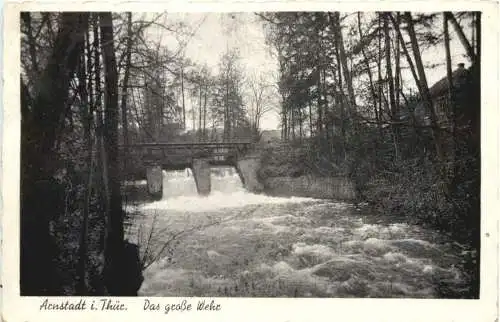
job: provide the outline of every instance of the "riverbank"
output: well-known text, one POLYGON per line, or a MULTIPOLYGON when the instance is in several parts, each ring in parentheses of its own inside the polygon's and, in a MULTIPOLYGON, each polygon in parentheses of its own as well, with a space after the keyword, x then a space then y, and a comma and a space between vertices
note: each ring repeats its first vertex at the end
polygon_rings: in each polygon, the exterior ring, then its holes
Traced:
POLYGON ((479 293, 479 230, 480 226, 479 195, 471 194, 477 184, 476 173, 459 171, 469 168, 474 169, 474 157, 465 158, 456 162, 456 187, 446 195, 441 178, 437 161, 430 156, 409 153, 403 158, 390 159, 383 151, 390 150, 390 142, 375 141, 360 147, 355 146, 349 147, 343 156, 340 150, 330 152, 313 139, 301 142, 273 142, 261 149, 261 164, 259 172, 260 179, 267 188, 266 193, 271 195, 292 196, 302 196, 342 200, 349 199, 367 204, 371 216, 380 217, 388 216, 398 221, 434 230, 440 234, 448 236, 463 247, 463 260, 461 264, 468 273, 472 287, 470 297, 477 297, 479 293))
POLYGON ((355 201, 357 198, 356 188, 354 182, 347 176, 347 168, 330 162, 322 162, 321 167, 311 167, 311 164, 318 164, 307 148, 306 144, 296 144, 277 141, 271 142, 261 142, 257 148, 260 159, 257 173, 259 181, 263 184, 263 192, 269 195, 275 196, 292 197, 304 197, 320 199, 328 199, 342 201, 355 201))
POLYGON ((286 197, 304 197, 320 199, 329 199, 343 201, 352 201, 356 199, 355 189, 353 183, 344 177, 324 177, 322 178, 309 175, 304 175, 297 177, 270 177, 262 179, 264 188, 263 192, 268 195, 286 197))

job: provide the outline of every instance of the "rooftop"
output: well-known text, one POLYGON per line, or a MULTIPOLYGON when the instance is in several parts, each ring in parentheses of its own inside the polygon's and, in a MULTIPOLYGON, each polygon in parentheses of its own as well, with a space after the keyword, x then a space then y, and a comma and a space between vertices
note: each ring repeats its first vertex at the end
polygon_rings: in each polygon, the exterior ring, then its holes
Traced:
MULTIPOLYGON (((452 74, 453 85, 455 88, 460 87, 465 83, 467 78, 469 74, 469 70, 465 68, 463 63, 459 63, 457 68, 452 74)), ((439 97, 447 93, 448 89, 448 84, 447 75, 437 82, 429 89, 431 97, 434 98, 439 97)))

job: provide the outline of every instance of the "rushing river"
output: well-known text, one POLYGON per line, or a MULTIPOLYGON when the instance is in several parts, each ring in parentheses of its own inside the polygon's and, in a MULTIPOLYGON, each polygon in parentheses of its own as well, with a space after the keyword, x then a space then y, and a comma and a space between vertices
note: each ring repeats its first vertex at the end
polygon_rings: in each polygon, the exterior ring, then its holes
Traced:
POLYGON ((305 198, 281 198, 249 193, 244 190, 237 174, 231 169, 224 169, 212 175, 212 193, 206 197, 198 197, 193 177, 186 171, 164 172, 164 198, 160 201, 142 204, 134 207, 138 214, 128 232, 130 241, 139 241, 148 266, 144 273, 145 280, 139 292, 141 296, 231 296, 264 297, 397 297, 430 298, 439 297, 444 287, 458 291, 464 288, 464 277, 459 268, 460 250, 436 232, 399 222, 373 217, 351 204, 305 198))

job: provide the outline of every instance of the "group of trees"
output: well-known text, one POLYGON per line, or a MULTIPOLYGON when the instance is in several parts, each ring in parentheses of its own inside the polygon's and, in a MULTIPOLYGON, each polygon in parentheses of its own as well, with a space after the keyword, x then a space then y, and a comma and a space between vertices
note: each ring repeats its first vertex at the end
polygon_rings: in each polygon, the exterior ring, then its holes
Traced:
MULTIPOLYGON (((472 42, 479 42, 480 22, 476 13, 448 13, 417 14, 395 12, 357 13, 342 15, 338 12, 278 12, 259 14, 267 26, 267 39, 279 59, 280 69, 279 85, 283 103, 281 112, 282 136, 284 140, 317 135, 329 137, 338 132, 345 140, 351 131, 355 131, 358 124, 370 124, 380 128, 391 126, 394 138, 395 149, 398 150, 399 128, 402 107, 411 99, 409 91, 413 88, 427 105, 432 121, 431 128, 436 128, 438 121, 430 95, 425 70, 438 62, 425 65, 421 55, 425 50, 443 46, 449 47, 449 33, 447 27, 451 22, 473 66, 478 63, 477 46, 468 40, 459 21, 472 22, 472 42), (446 20, 446 29, 436 26, 439 19, 446 20)), ((451 69, 452 65, 451 59, 443 56, 441 60, 451 69)))
POLYGON ((265 108, 255 107, 247 92, 254 87, 269 93, 264 81, 254 82, 246 77, 238 50, 229 48, 221 56, 215 72, 207 65, 194 62, 184 55, 185 43, 175 53, 156 40, 149 39, 138 42, 130 41, 131 53, 124 65, 122 89, 122 107, 129 106, 128 110, 122 110, 122 125, 125 134, 129 131, 124 127, 132 127, 135 134, 133 142, 178 140, 199 141, 229 140, 252 137, 252 131, 258 134, 260 119, 269 109, 268 100, 259 102, 260 106, 266 104, 265 108), (257 109, 260 113, 252 113, 257 109), (130 116, 132 120, 127 121, 130 116))
MULTIPOLYGON (((422 135, 429 134, 445 180, 447 170, 445 164, 457 154, 448 142, 458 138, 457 125, 463 114, 470 121, 471 133, 478 133, 478 117, 471 112, 471 108, 456 109, 458 102, 454 97, 457 86, 452 74, 453 64, 450 51, 451 32, 447 26, 451 24, 471 64, 470 75, 477 81, 474 85, 479 86, 480 46, 480 15, 476 13, 450 13, 413 14, 409 12, 397 12, 357 13, 342 15, 338 12, 278 12, 259 14, 267 26, 267 40, 278 57, 280 70, 279 91, 282 97, 281 118, 282 138, 287 141, 309 137, 321 138, 326 146, 336 146, 336 154, 346 154, 348 146, 359 137, 360 126, 378 130, 379 141, 383 141, 386 129, 390 129, 389 137, 393 148, 390 154, 397 159, 415 149, 418 144, 402 144, 402 134, 412 133, 414 141, 422 142, 422 135), (430 90, 425 71, 445 64, 449 86, 448 101, 454 108, 447 108, 445 121, 440 117, 441 113, 430 90), (433 50, 439 46, 446 49, 441 59, 425 64, 421 54, 426 50, 433 50), (422 105, 430 120, 430 124, 420 121, 415 112, 415 103, 422 105), (463 23, 471 32, 470 41, 464 31, 463 23)), ((478 100, 477 89, 475 95, 466 95, 469 106, 478 100)))
POLYGON ((21 295, 62 294, 70 285, 66 279, 75 279, 71 272, 78 276, 76 285, 72 289, 86 295, 93 282, 97 292, 103 289, 112 294, 127 292, 119 281, 124 275, 121 267, 126 256, 123 235, 123 218, 118 159, 119 87, 119 73, 113 26, 112 13, 44 13, 38 14, 23 12, 21 16, 22 41, 21 110, 21 295), (91 275, 98 267, 89 268, 94 264, 89 256, 93 251, 104 254, 105 261, 100 265, 102 282, 97 285, 91 275), (61 247, 72 242, 78 242, 78 254, 72 254, 79 260, 69 257, 61 258, 61 247), (89 235, 97 231, 98 235, 91 242, 100 241, 91 245, 89 235))
MULTIPOLYGON (((436 12, 432 13, 384 12, 342 14, 338 12, 274 12, 259 14, 266 27, 268 45, 272 48, 279 61, 279 92, 281 96, 281 135, 283 140, 302 144, 305 156, 313 165, 303 166, 306 161, 301 161, 301 168, 317 170, 322 174, 342 172, 351 176, 355 182, 360 196, 385 212, 404 213, 410 221, 419 217, 420 223, 437 225, 441 229, 449 232, 473 249, 479 250, 480 130, 481 12, 436 12), (440 66, 446 67, 443 80, 434 85, 428 82, 428 72, 440 66), (450 42, 455 38, 464 55, 452 57, 450 42), (453 69, 466 58, 471 67, 453 69), (433 61, 425 61, 425 51, 434 52, 433 61)), ((472 283, 477 287, 478 265, 471 264, 472 283)))
MULTIPOLYGON (((121 186, 123 163, 127 163, 126 148, 121 155, 119 144, 150 141, 197 140, 231 140, 238 137, 249 137, 258 130, 260 119, 268 107, 261 92, 256 107, 244 97, 248 83, 245 79, 238 52, 230 49, 220 59, 219 71, 215 73, 208 68, 190 61, 183 52, 194 31, 181 24, 161 22, 164 13, 153 16, 128 13, 92 12, 22 12, 21 17, 21 73, 20 77, 22 134, 21 145, 21 289, 22 295, 61 294, 133 294, 140 278, 136 272, 127 271, 124 267, 132 267, 137 259, 124 239, 121 186), (181 39, 179 48, 169 48, 148 33, 153 28, 181 39)), ((255 83, 255 89, 260 90, 261 83, 255 83)))

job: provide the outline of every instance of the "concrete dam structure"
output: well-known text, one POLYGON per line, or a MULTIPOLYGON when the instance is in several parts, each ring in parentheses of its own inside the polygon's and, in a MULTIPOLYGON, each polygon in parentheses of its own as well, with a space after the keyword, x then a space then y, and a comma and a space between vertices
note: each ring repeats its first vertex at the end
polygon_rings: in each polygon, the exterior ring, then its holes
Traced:
MULTIPOLYGON (((257 174, 259 163, 259 159, 250 155, 251 142, 225 142, 223 143, 211 142, 206 143, 147 143, 130 145, 125 147, 129 155, 141 160, 141 167, 144 167, 146 176, 148 193, 155 199, 160 200, 163 195, 163 181, 162 170, 181 170, 186 168, 190 168, 194 177, 198 194, 205 196, 211 193, 211 166, 229 166, 235 168, 244 186, 247 190, 256 192, 264 190, 257 178, 257 174)), ((124 147, 120 150, 124 152, 124 147)))

